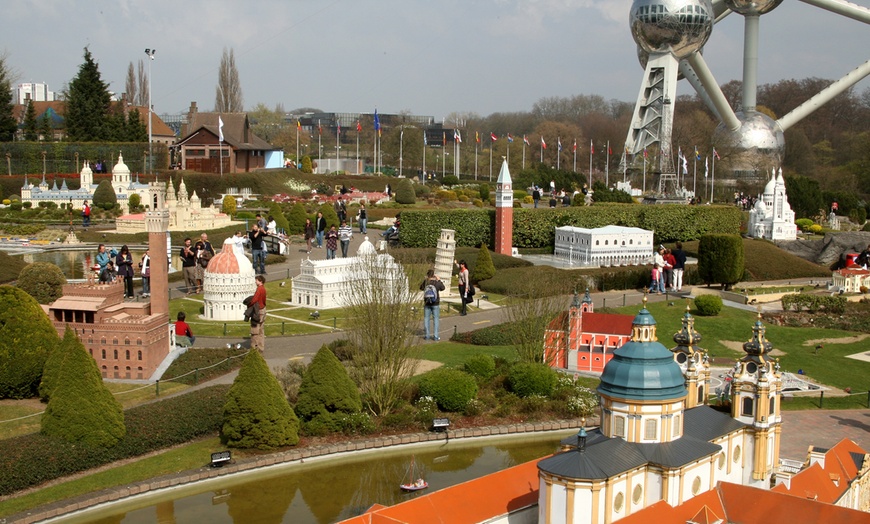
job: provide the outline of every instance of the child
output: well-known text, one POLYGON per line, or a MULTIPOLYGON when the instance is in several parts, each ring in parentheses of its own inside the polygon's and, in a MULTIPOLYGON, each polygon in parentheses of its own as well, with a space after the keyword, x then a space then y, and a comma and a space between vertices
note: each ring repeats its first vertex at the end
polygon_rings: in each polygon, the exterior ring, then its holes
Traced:
POLYGON ((177 313, 177 321, 175 322, 176 338, 176 345, 183 347, 192 347, 195 341, 195 337, 192 332, 189 325, 185 322, 186 316, 185 312, 181 311, 177 313))

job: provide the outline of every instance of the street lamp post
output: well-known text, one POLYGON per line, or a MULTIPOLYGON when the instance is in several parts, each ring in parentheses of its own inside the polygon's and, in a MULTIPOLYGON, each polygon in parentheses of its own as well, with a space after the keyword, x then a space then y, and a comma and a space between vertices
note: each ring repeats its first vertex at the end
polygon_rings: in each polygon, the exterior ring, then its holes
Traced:
POLYGON ((146 48, 145 52, 149 59, 149 69, 148 82, 149 88, 148 113, 148 170, 149 174, 153 174, 152 165, 152 115, 153 111, 151 89, 152 81, 151 66, 151 62, 153 62, 156 49, 146 48))

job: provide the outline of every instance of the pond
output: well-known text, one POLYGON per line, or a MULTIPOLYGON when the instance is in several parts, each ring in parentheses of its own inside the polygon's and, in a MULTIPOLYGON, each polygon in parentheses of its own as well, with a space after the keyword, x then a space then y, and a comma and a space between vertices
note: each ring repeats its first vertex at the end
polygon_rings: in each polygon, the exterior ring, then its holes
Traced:
POLYGON ((177 488, 161 494, 148 495, 52 521, 65 523, 138 524, 160 522, 179 524, 207 522, 214 524, 272 523, 325 524, 359 515, 376 503, 391 505, 547 455, 557 451, 559 440, 571 433, 560 432, 488 439, 466 440, 380 450, 276 467, 177 488), (429 489, 408 495, 400 491, 399 487, 406 475, 413 456, 418 472, 429 484, 429 489))

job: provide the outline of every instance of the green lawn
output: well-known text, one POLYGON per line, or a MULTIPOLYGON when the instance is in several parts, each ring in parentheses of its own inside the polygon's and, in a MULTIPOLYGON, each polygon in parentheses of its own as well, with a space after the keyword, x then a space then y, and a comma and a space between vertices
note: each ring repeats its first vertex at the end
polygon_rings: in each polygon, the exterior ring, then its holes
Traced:
POLYGON ((78 496, 100 490, 145 480, 167 474, 180 472, 200 467, 209 463, 211 453, 225 449, 216 436, 167 450, 156 455, 137 460, 132 464, 112 468, 55 485, 39 489, 22 496, 3 501, 0 505, 0 518, 13 514, 45 504, 78 496))
POLYGON ((425 344, 421 349, 421 358, 438 362, 440 362, 449 367, 460 368, 468 358, 474 355, 481 354, 487 354, 497 357, 501 357, 513 361, 518 357, 514 346, 482 346, 467 344, 463 344, 445 341, 435 343, 425 344))
MULTIPOLYGON (((847 358, 845 356, 866 351, 867 341, 844 343, 826 343, 819 355, 814 354, 815 344, 807 341, 855 337, 856 333, 846 331, 811 328, 784 327, 766 324, 766 339, 773 344, 773 348, 784 353, 778 357, 783 371, 796 372, 801 368, 809 378, 832 387, 841 388, 851 387, 853 391, 867 391, 870 386, 870 363, 847 358)), ((699 346, 709 351, 714 360, 714 364, 723 364, 744 354, 742 349, 731 349, 722 342, 743 343, 752 337, 752 328, 757 318, 757 313, 725 307, 720 314, 714 317, 695 316, 695 328, 703 338, 699 346)), ((674 346, 673 335, 681 329, 681 318, 684 313, 687 301, 675 300, 672 307, 666 302, 649 303, 648 308, 656 320, 658 338, 668 349, 674 346)), ((635 314, 640 309, 637 305, 613 310, 620 313, 635 314)))

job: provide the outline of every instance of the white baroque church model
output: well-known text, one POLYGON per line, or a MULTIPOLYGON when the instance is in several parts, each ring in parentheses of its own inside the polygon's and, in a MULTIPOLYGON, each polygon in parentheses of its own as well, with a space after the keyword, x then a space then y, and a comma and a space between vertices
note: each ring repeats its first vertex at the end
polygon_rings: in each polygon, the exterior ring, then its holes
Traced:
POLYGON ((222 250, 212 258, 204 272, 203 284, 204 302, 204 318, 208 320, 228 321, 243 320, 245 311, 248 307, 243 304, 244 299, 254 294, 256 289, 254 268, 249 260, 236 249, 232 238, 228 238, 224 242, 222 250))
POLYGON ((766 185, 762 196, 750 212, 748 231, 749 236, 756 238, 762 238, 770 240, 795 240, 797 236, 797 228, 795 224, 795 213, 791 208, 787 198, 785 184, 780 167, 778 174, 772 169, 771 178, 766 185))

